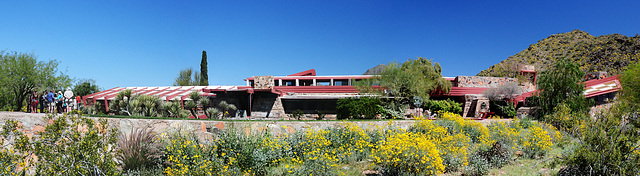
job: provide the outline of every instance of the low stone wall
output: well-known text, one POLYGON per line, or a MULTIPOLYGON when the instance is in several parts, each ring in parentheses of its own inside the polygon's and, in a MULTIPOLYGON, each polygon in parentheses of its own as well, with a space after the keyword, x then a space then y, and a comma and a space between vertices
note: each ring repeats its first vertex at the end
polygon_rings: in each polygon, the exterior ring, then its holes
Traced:
POLYGON ((457 87, 478 87, 493 88, 498 87, 505 84, 511 82, 516 83, 519 81, 518 80, 514 78, 498 77, 491 77, 469 76, 459 76, 455 79, 457 79, 457 87))
MULTIPOLYGON (((228 121, 198 120, 180 120, 158 119, 137 119, 115 118, 106 118, 112 128, 116 126, 121 133, 130 133, 132 129, 152 129, 159 134, 178 129, 192 132, 198 136, 201 140, 210 140, 213 134, 228 128, 234 128, 246 134, 252 134, 267 131, 275 135, 286 134, 292 134, 299 130, 314 129, 322 129, 335 126, 345 122, 339 121, 325 121, 321 120, 315 121, 290 121, 250 120, 228 121)), ((45 114, 36 114, 17 112, 0 112, 0 124, 2 124, 7 120, 16 120, 22 124, 22 131, 29 136, 33 136, 35 133, 44 131, 46 125, 50 123, 44 119, 45 114)), ((372 128, 389 125, 406 129, 416 122, 412 120, 396 120, 392 121, 348 121, 363 128, 372 128)), ((92 119, 97 119, 100 117, 88 117, 92 119)))

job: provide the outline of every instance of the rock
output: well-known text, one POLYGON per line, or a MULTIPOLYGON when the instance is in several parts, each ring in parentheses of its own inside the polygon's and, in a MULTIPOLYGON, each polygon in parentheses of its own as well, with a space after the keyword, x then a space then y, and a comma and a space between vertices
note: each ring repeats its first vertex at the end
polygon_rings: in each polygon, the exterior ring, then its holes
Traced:
POLYGON ((362 175, 367 176, 375 176, 382 175, 377 171, 370 170, 366 170, 362 172, 362 175))
POLYGON ((45 127, 40 125, 35 125, 32 130, 34 133, 38 134, 45 131, 45 127))
POLYGON ((220 130, 224 130, 225 126, 223 122, 220 122, 216 124, 215 127, 220 130))
POLYGON ((206 125, 204 122, 200 122, 201 132, 204 132, 202 133, 207 132, 206 125))

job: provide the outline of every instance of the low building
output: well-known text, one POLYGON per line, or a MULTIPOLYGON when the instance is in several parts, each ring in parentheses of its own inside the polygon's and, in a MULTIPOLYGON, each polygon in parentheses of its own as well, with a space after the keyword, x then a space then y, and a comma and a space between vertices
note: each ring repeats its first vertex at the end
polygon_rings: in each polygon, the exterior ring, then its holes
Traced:
MULTIPOLYGON (((156 96, 165 101, 180 101, 184 106, 184 101, 188 101, 190 93, 197 92, 210 98, 212 105, 218 104, 221 100, 236 106, 241 114, 251 117, 282 117, 299 112, 312 116, 319 114, 327 114, 331 116, 336 113, 336 103, 338 99, 348 97, 371 96, 360 92, 353 84, 356 81, 370 78, 374 75, 317 76, 315 69, 305 71, 285 76, 254 76, 243 80, 247 81, 245 86, 177 86, 155 87, 117 87, 82 97, 88 106, 101 101, 107 110, 110 103, 120 91, 131 89, 133 94, 143 94, 156 96)), ((444 77, 453 84, 450 92, 435 91, 430 94, 433 99, 451 99, 458 102, 464 103, 463 112, 463 117, 479 117, 489 111, 489 100, 482 95, 485 90, 498 87, 510 83, 517 83, 524 93, 513 100, 519 106, 525 105, 526 98, 536 94, 535 83, 537 76, 532 66, 522 66, 520 73, 525 80, 520 80, 513 78, 468 76, 444 77)), ((596 76, 586 75, 595 79, 585 81, 586 87, 585 96, 594 99, 601 104, 612 100, 616 92, 620 90, 619 76, 608 77, 600 73, 596 76)))

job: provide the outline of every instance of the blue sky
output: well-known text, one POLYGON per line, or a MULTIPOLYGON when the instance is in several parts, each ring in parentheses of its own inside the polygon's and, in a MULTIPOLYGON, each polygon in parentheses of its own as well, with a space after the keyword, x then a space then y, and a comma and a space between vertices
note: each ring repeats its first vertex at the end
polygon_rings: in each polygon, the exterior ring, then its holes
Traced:
POLYGON ((254 75, 287 75, 313 68, 321 75, 360 75, 369 68, 394 61, 402 62, 410 58, 425 57, 441 64, 444 76, 473 75, 553 34, 579 29, 596 36, 617 33, 630 36, 640 33, 639 1, 392 1, 365 0, 361 1, 316 0, 304 1, 284 1, 17 1, 1 2, 0 49, 22 52, 34 52, 42 60, 57 59, 62 70, 74 79, 95 79, 102 89, 131 86, 170 86, 180 70, 189 67, 199 71, 202 49, 208 52, 209 82, 213 85, 244 85, 243 79, 254 75))

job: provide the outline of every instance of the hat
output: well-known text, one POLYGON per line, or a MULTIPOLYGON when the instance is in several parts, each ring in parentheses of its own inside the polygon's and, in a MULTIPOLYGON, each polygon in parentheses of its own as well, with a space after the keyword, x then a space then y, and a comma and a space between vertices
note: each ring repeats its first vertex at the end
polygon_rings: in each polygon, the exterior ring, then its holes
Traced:
POLYGON ((62 92, 60 91, 58 91, 58 94, 62 94, 62 92))

